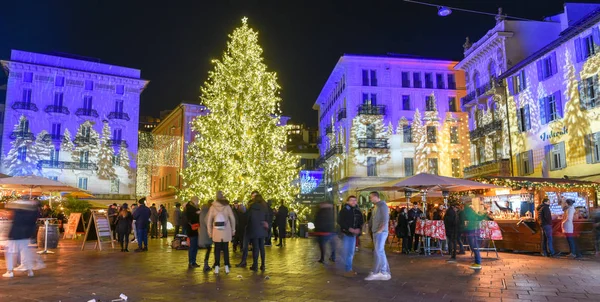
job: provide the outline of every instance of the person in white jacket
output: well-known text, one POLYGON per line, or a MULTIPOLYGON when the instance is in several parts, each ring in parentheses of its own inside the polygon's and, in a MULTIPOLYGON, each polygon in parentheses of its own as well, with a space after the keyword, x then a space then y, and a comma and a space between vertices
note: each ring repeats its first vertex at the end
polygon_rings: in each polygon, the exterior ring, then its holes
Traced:
POLYGON ((583 258, 577 247, 575 239, 574 228, 573 222, 575 213, 575 209, 573 205, 575 200, 570 199, 566 199, 566 207, 564 210, 562 222, 561 227, 562 225, 562 232, 564 233, 569 245, 570 251, 570 256, 577 259, 583 258))
POLYGON ((212 204, 209 210, 206 223, 208 234, 214 243, 215 249, 215 262, 214 273, 219 275, 220 259, 221 250, 224 254, 225 273, 228 274, 230 266, 228 246, 229 243, 235 234, 235 217, 227 199, 224 198, 222 193, 220 190, 217 194, 217 199, 212 204))

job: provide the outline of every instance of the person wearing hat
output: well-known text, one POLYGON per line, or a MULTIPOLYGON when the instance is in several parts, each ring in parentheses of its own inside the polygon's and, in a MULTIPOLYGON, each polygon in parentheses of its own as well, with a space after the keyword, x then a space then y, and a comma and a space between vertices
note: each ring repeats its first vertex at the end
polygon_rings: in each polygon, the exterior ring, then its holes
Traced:
POLYGON ((451 200, 445 214, 444 219, 444 223, 447 240, 448 248, 448 252, 450 255, 450 259, 446 262, 451 263, 456 263, 456 250, 457 244, 459 223, 458 208, 458 200, 451 200))
POLYGON ((132 230, 133 217, 131 213, 128 208, 128 204, 124 203, 121 208, 121 210, 117 216, 115 225, 116 225, 115 229, 117 233, 118 237, 118 241, 121 247, 121 252, 129 252, 128 248, 129 240, 129 235, 132 230))

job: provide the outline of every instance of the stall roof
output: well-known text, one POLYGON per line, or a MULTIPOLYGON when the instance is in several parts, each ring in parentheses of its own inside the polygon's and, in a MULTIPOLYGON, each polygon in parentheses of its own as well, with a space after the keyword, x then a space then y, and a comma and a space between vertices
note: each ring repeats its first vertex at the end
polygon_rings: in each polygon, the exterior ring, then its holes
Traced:
POLYGON ((590 181, 577 180, 573 179, 557 178, 552 178, 530 177, 513 177, 491 176, 484 176, 483 179, 497 179, 515 181, 530 182, 543 183, 547 182, 565 184, 598 184, 598 183, 590 181))

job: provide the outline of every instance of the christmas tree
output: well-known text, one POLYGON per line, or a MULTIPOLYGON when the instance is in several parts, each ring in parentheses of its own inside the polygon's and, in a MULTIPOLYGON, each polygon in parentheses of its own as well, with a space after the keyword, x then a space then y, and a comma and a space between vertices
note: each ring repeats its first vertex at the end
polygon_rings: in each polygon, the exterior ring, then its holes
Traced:
POLYGON ((75 147, 73 143, 70 131, 69 132, 68 128, 65 128, 62 141, 60 147, 61 151, 68 152, 73 152, 74 147, 75 147))
POLYGON ((15 139, 11 143, 11 148, 3 161, 5 171, 12 176, 39 175, 38 163, 39 159, 33 151, 34 142, 32 137, 29 132, 28 125, 28 120, 23 116, 21 116, 18 123, 14 127, 13 133, 17 134, 15 139))
POLYGON ((32 147, 32 151, 39 160, 49 160, 51 150, 53 150, 54 146, 49 136, 49 134, 46 130, 42 130, 36 137, 35 143, 32 147))
POLYGON ((111 179, 115 177, 115 171, 113 163, 114 150, 111 143, 111 130, 109 125, 106 121, 103 123, 102 136, 100 142, 100 149, 98 155, 98 177, 101 179, 111 179))
POLYGON ((117 162, 119 166, 127 168, 130 166, 130 159, 129 154, 124 142, 122 142, 120 146, 119 151, 117 157, 117 162))
POLYGON ((578 86, 578 82, 575 73, 575 68, 570 59, 570 57, 567 52, 564 79, 566 83, 567 91, 567 101, 565 105, 565 116, 564 120, 565 126, 568 130, 569 139, 567 143, 567 148, 566 152, 569 161, 574 162, 585 158, 586 154, 584 142, 584 137, 591 132, 589 119, 587 117, 585 112, 581 110, 581 101, 578 86))
POLYGON ((299 189, 291 184, 298 176, 297 157, 284 150, 286 143, 286 127, 280 126, 280 107, 279 87, 275 73, 267 71, 267 66, 263 63, 262 50, 258 43, 258 33, 248 26, 246 17, 241 26, 233 31, 221 60, 213 60, 214 70, 209 72, 209 77, 201 89, 201 103, 209 109, 209 114, 197 117, 192 123, 192 128, 197 134, 193 142, 189 145, 187 157, 188 166, 182 173, 185 189, 180 193, 183 198, 196 195, 202 200, 213 199, 217 191, 221 190, 230 200, 247 199, 252 190, 259 190, 266 198, 290 201, 299 189))
POLYGON ((72 161, 79 162, 81 158, 87 151, 89 163, 90 162, 97 157, 98 153, 99 136, 98 132, 93 129, 93 122, 88 120, 83 123, 79 126, 78 130, 74 139, 75 147, 72 153, 72 161))
POLYGON ((415 152, 415 159, 417 168, 415 172, 417 173, 415 174, 427 172, 427 137, 426 133, 425 128, 422 123, 421 115, 418 109, 416 108, 412 124, 412 138, 415 143, 416 141, 415 152))

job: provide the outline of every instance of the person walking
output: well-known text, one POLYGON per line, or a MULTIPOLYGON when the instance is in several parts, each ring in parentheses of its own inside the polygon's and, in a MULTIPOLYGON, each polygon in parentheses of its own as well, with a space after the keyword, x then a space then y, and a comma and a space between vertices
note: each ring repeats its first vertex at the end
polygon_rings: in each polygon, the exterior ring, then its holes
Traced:
POLYGON ((562 231, 565 235, 569 246, 570 252, 569 256, 576 259, 580 259, 583 258, 577 246, 576 241, 576 237, 574 231, 574 227, 573 223, 575 211, 574 204, 574 200, 570 199, 566 199, 566 206, 564 210, 562 222, 561 227, 562 225, 562 231))
POLYGON ((240 238, 242 255, 240 263, 235 266, 245 268, 247 265, 247 261, 249 242, 249 235, 250 229, 249 225, 250 213, 250 209, 255 200, 256 196, 259 194, 257 190, 252 191, 250 200, 248 202, 248 206, 244 210, 243 215, 240 216, 240 224, 235 227, 239 229, 235 231, 237 235, 241 231, 243 235, 240 238))
POLYGON ((174 235, 175 238, 179 233, 183 224, 182 214, 181 209, 181 204, 176 202, 175 207, 173 214, 174 235))
POLYGON ((481 258, 479 248, 479 225, 485 216, 485 214, 483 215, 476 213, 472 207, 472 199, 468 197, 462 197, 465 204, 464 209, 464 214, 465 224, 464 231, 468 241, 471 250, 474 256, 474 263, 469 267, 474 270, 479 270, 482 268, 481 263, 481 258))
POLYGON ((131 213, 129 212, 127 203, 124 203, 121 208, 121 210, 116 220, 116 229, 118 237, 118 241, 121 247, 121 252, 129 252, 128 248, 129 240, 129 235, 132 230, 133 217, 131 213))
POLYGON ((268 216, 267 221, 269 225, 268 228, 267 233, 268 231, 267 237, 265 241, 265 246, 272 246, 272 227, 274 218, 273 201, 274 200, 270 200, 267 202, 268 212, 268 216))
POLYGON ((356 239, 361 233, 363 222, 363 216, 357 205, 357 200, 356 196, 352 195, 347 198, 346 203, 339 212, 338 217, 338 224, 342 233, 342 244, 344 251, 344 257, 345 275, 349 277, 354 277, 357 273, 351 269, 356 246, 356 239))
POLYGON ((213 243, 208 233, 208 227, 207 220, 208 214, 212 201, 208 201, 200 207, 199 223, 198 242, 198 247, 201 249, 206 249, 204 261, 204 269, 203 267, 204 272, 210 272, 211 268, 208 263, 211 252, 212 243, 213 243))
POLYGON ((456 258, 457 250, 456 252, 457 245, 459 222, 460 222, 458 214, 457 205, 457 201, 453 200, 449 202, 449 207, 446 211, 444 218, 444 223, 446 236, 448 244, 448 252, 450 255, 450 259, 446 261, 449 263, 456 263, 456 258))
POLYGON ((402 207, 398 216, 398 222, 396 226, 395 231, 397 238, 402 239, 402 254, 409 254, 412 246, 410 225, 408 219, 408 211, 406 207, 402 207))
POLYGON ((289 224, 291 232, 291 238, 297 237, 296 236, 296 227, 297 215, 293 208, 289 213, 289 224))
POLYGON ((150 233, 151 238, 158 238, 158 212, 155 204, 153 203, 150 208, 151 214, 151 215, 150 219, 152 224, 151 226, 150 233))
POLYGON ((149 220, 151 216, 151 211, 145 204, 146 198, 144 197, 138 201, 139 206, 138 207, 133 215, 135 222, 135 226, 137 234, 138 248, 134 251, 137 252, 148 251, 148 240, 149 220))
POLYGON ((544 198, 541 203, 536 210, 538 214, 538 223, 540 224, 542 231, 542 255, 546 257, 552 257, 556 256, 553 246, 552 223, 552 217, 550 207, 550 202, 548 198, 544 198))
POLYGON ((138 207, 137 203, 134 202, 131 206, 132 222, 132 231, 133 239, 130 241, 133 243, 137 243, 137 233, 135 225, 135 221, 133 218, 133 216, 138 207))
POLYGON ((111 229, 112 237, 113 235, 113 239, 115 242, 117 238, 116 225, 116 219, 118 215, 119 211, 117 208, 117 205, 118 204, 114 203, 108 207, 107 214, 108 218, 111 229))
POLYGON ((370 225, 373 234, 374 242, 374 266, 372 271, 369 276, 365 278, 366 281, 381 280, 386 281, 391 279, 391 275, 385 252, 385 243, 388 237, 389 214, 389 210, 385 201, 381 200, 378 192, 371 192, 369 195, 370 200, 375 206, 370 225))
POLYGON ((415 234, 416 228, 417 219, 421 218, 423 214, 422 210, 419 207, 417 202, 413 202, 413 206, 408 212, 408 217, 410 228, 410 233, 412 237, 410 240, 412 241, 412 250, 419 253, 418 249, 420 236, 417 234, 415 234))
POLYGON ((282 200, 280 207, 278 208, 277 213, 275 219, 275 224, 273 224, 277 226, 278 233, 279 243, 277 246, 281 247, 285 245, 286 234, 287 218, 289 214, 288 209, 285 205, 283 201, 282 200))
POLYGON ((214 243, 215 247, 215 262, 214 273, 219 275, 220 259, 220 255, 222 251, 224 255, 225 274, 229 274, 230 270, 229 247, 229 243, 232 239, 235 232, 235 217, 227 199, 223 195, 222 191, 218 191, 216 199, 212 204, 209 210, 207 218, 207 226, 208 234, 214 243))
MULTIPOLYGON (((254 271, 258 271, 258 258, 260 253, 261 263, 260 270, 265 271, 265 240, 268 236, 269 222, 269 212, 267 204, 261 195, 257 193, 254 198, 254 202, 250 206, 248 210, 248 216, 247 235, 248 239, 252 244, 252 249, 253 263, 250 269, 254 271)), ((245 264, 245 258, 241 259, 245 264)))
POLYGON ((326 251, 326 247, 328 243, 330 244, 331 252, 329 259, 331 262, 335 262, 336 258, 335 243, 333 239, 335 236, 335 226, 333 208, 332 204, 325 203, 321 203, 317 212, 315 216, 315 227, 314 231, 317 236, 317 241, 319 246, 320 252, 320 259, 317 261, 320 263, 324 263, 325 255, 326 251))
POLYGON ((197 196, 193 196, 190 200, 185 207, 184 214, 186 218, 187 223, 186 227, 187 231, 186 232, 190 242, 188 250, 188 268, 195 268, 199 267, 196 261, 199 243, 198 242, 198 237, 200 225, 200 209, 198 208, 199 200, 197 196))
POLYGON ((168 234, 167 223, 169 216, 168 212, 165 206, 161 204, 160 206, 159 215, 159 221, 161 226, 162 232, 162 234, 161 238, 167 238, 168 234))
POLYGON ((243 251, 243 246, 244 238, 247 222, 246 207, 240 203, 235 206, 234 213, 237 217, 236 222, 236 231, 233 240, 233 251, 236 252, 238 247, 243 251))
MULTIPOLYGON (((8 203, 7 207, 11 212, 12 220, 12 224, 8 233, 8 239, 5 248, 5 259, 7 271, 2 276, 6 278, 13 278, 14 274, 13 270, 18 271, 27 271, 29 278, 34 276, 33 270, 37 260, 31 250, 28 246, 29 240, 35 233, 37 228, 36 224, 39 214, 37 203, 29 200, 19 200, 8 203), (17 268, 13 268, 17 257, 20 257, 21 265, 17 268)), ((44 266, 41 263, 40 267, 44 266)))

